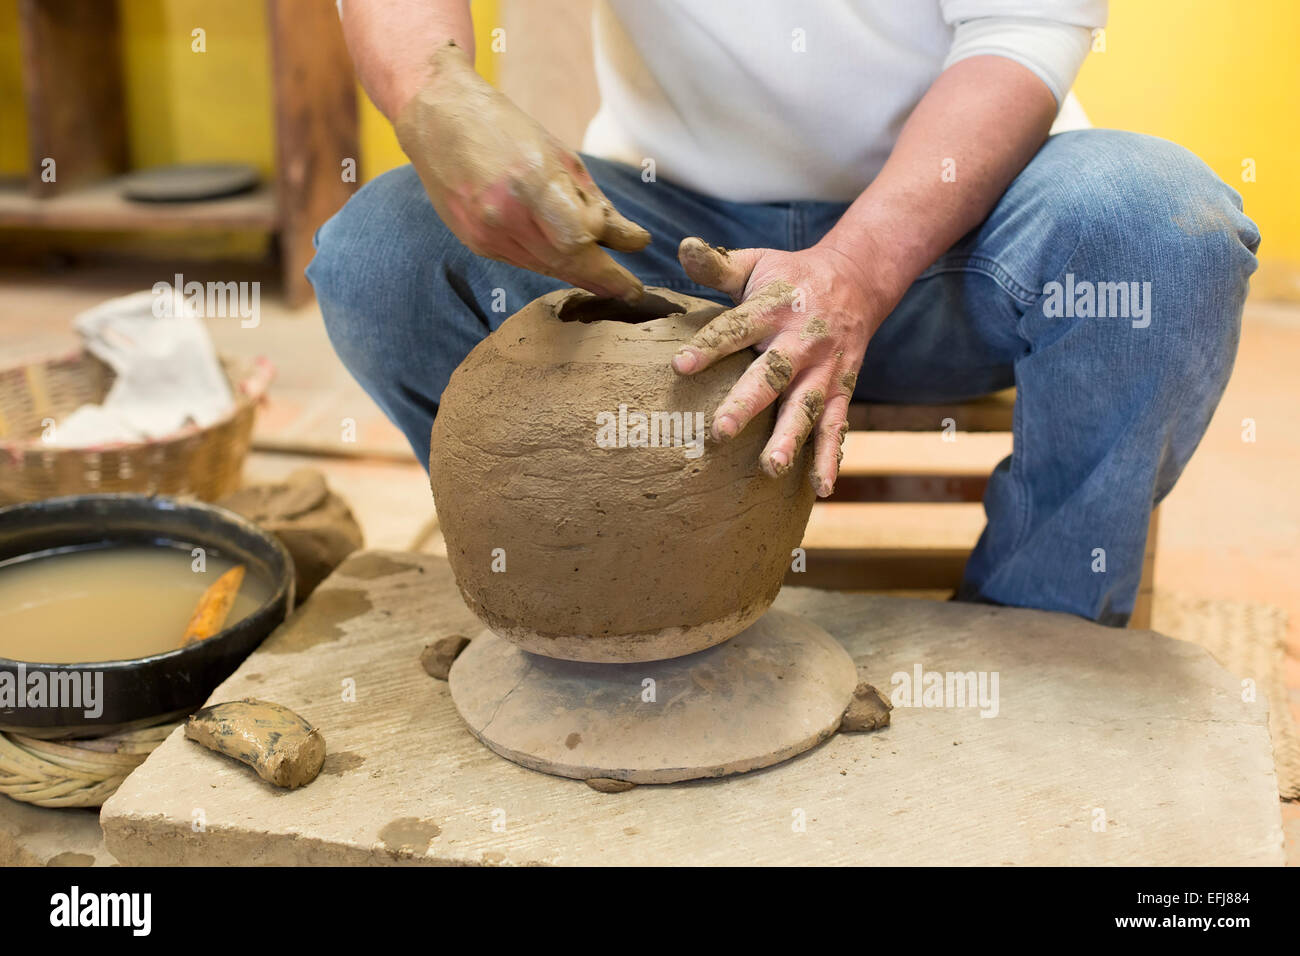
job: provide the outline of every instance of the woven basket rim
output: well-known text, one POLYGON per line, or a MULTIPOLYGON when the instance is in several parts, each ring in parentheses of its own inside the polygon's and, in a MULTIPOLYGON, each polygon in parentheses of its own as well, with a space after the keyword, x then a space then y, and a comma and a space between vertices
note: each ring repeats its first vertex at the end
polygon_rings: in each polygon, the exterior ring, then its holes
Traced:
MULTIPOLYGON (((171 443, 221 427, 231 422, 248 406, 262 400, 275 374, 274 364, 265 356, 217 355, 224 368, 227 363, 248 363, 248 370, 240 380, 231 383, 235 399, 228 411, 217 419, 203 426, 191 423, 167 435, 141 441, 123 441, 81 446, 49 446, 38 437, 15 439, 0 439, 0 451, 12 457, 20 457, 32 451, 57 454, 87 454, 133 450, 171 443)), ((74 361, 91 354, 83 347, 78 346, 67 352, 29 359, 9 366, 0 371, 7 372, 32 366, 74 361)))

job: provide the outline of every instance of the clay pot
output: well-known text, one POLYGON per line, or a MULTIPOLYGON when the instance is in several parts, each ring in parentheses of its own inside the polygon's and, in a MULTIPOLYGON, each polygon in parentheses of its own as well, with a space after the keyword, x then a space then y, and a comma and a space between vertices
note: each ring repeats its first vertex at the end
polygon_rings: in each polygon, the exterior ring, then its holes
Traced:
POLYGON ((669 360, 721 307, 714 302, 653 288, 635 307, 570 289, 548 294, 524 307, 474 349, 449 379, 432 432, 431 483, 451 565, 465 602, 493 632, 527 650, 548 657, 597 662, 655 661, 698 651, 729 639, 757 619, 774 600, 807 522, 814 496, 808 477, 812 453, 806 448, 786 474, 777 480, 763 474, 757 460, 774 427, 775 411, 769 408, 731 441, 719 445, 706 437, 712 413, 756 355, 747 349, 692 377, 678 376, 669 360), (683 413, 677 421, 661 415, 644 431, 637 415, 683 413))

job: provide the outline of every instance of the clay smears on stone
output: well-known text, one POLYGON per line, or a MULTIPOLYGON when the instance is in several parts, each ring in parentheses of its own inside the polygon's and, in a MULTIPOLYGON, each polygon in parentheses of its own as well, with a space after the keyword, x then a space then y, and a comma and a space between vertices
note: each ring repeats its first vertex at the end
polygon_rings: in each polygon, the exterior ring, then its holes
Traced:
POLYGON ((365 553, 345 561, 340 570, 343 575, 363 580, 370 580, 401 573, 420 570, 418 565, 394 560, 387 555, 372 553, 365 553))
POLYGON ((295 653, 322 643, 339 639, 345 635, 344 623, 373 609, 365 591, 340 587, 328 587, 313 595, 312 600, 304 604, 262 645, 261 650, 270 653, 295 653))
POLYGON ((441 833, 441 828, 435 823, 415 817, 403 817, 391 821, 379 831, 379 838, 385 849, 394 859, 418 857, 427 853, 430 845, 441 833))
POLYGON ((351 751, 343 751, 327 755, 320 773, 331 776, 341 776, 345 773, 360 768, 365 762, 365 756, 351 751))
POLYGON ((543 296, 510 318, 468 355, 444 390, 431 438, 430 478, 451 564, 466 604, 495 632, 540 655, 592 661, 652 660, 693 652, 725 640, 759 618, 781 587, 790 551, 799 544, 814 497, 807 478, 812 452, 802 452, 780 478, 767 477, 758 465, 761 452, 772 432, 776 410, 767 408, 727 444, 704 442, 702 454, 691 458, 684 447, 598 447, 598 415, 621 411, 711 415, 756 356, 748 348, 688 377, 676 374, 670 363, 674 354, 723 309, 712 302, 653 288, 639 305, 606 304, 609 321, 592 320, 603 299, 568 289, 543 296), (494 571, 493 549, 504 553, 505 572, 494 571))

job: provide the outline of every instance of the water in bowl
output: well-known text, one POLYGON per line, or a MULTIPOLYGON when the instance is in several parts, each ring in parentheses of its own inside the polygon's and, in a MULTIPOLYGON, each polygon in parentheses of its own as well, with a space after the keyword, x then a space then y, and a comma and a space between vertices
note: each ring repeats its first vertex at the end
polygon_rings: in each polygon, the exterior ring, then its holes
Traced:
MULTIPOLYGON (((14 559, 0 564, 0 658, 41 663, 85 663, 142 658, 179 648, 188 622, 202 593, 236 563, 209 550, 197 561, 189 548, 146 545, 131 545, 57 552, 14 559)), ((250 614, 270 597, 270 588, 249 569, 224 625, 229 627, 250 614)))

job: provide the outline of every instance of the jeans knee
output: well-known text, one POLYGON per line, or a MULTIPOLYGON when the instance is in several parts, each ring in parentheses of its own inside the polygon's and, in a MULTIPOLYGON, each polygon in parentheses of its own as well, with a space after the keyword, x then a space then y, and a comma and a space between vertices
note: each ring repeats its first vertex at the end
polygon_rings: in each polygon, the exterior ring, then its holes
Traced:
POLYGON ((377 328, 384 324, 391 330, 393 321, 409 312, 411 304, 436 292, 433 285, 451 257, 469 254, 436 215, 412 166, 403 166, 383 174, 361 188, 315 235, 316 254, 305 272, 315 291, 328 334, 341 359, 360 378, 366 364, 379 356, 377 328))
POLYGON ((1155 137, 1116 131, 1096 130, 1076 134, 1075 148, 1057 150, 1055 180, 1059 203, 1077 241, 1071 264, 1096 274, 1075 277, 1093 284, 1099 314, 1105 310, 1107 295, 1113 308, 1117 291, 1131 294, 1132 330, 1149 336, 1148 357, 1165 369, 1225 379, 1234 359, 1239 336, 1241 314, 1260 239, 1257 227, 1242 211, 1241 197, 1196 156, 1179 145, 1155 137))

